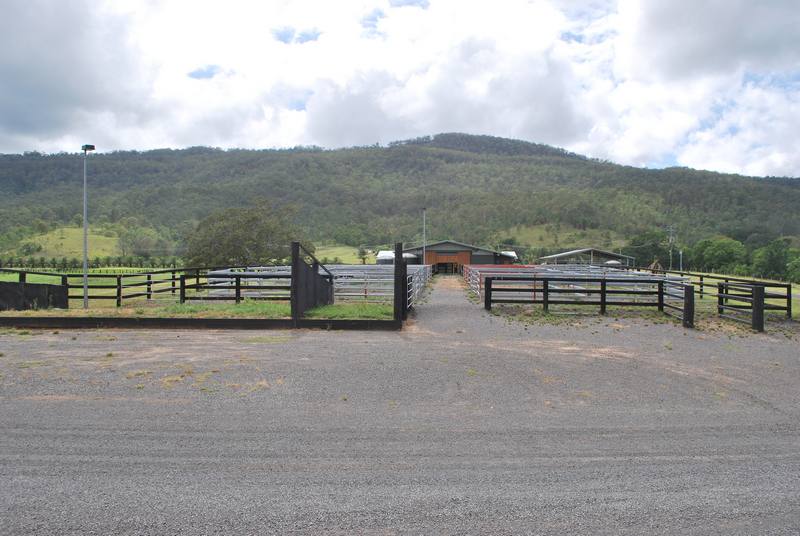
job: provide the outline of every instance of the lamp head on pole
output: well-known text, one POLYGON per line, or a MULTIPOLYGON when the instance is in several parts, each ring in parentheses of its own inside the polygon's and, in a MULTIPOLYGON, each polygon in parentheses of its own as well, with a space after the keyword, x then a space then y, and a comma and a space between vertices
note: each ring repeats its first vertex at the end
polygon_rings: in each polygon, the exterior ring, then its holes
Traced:
POLYGON ((90 151, 94 151, 95 149, 95 145, 90 144, 86 144, 82 146, 81 150, 85 152, 83 153, 86 153, 90 151))

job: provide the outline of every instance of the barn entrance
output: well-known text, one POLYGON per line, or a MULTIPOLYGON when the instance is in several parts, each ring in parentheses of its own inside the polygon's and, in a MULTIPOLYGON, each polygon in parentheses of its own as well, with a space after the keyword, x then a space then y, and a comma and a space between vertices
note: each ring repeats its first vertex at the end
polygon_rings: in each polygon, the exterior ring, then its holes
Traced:
POLYGON ((512 264, 515 260, 517 255, 507 252, 500 252, 480 247, 449 240, 444 240, 431 243, 427 243, 425 247, 419 246, 405 249, 403 254, 415 259, 411 263, 431 265, 436 272, 442 274, 458 274, 466 265, 475 264, 512 264))
POLYGON ((458 263, 450 262, 440 262, 436 264, 436 273, 443 274, 454 274, 459 273, 460 266, 458 263))

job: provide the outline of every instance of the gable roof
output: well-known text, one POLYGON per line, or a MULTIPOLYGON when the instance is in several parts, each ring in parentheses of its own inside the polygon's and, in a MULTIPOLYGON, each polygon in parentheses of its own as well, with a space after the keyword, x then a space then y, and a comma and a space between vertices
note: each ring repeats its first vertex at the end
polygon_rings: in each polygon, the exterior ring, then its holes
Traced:
MULTIPOLYGON (((500 252, 482 247, 459 242, 452 240, 442 240, 439 241, 428 243, 424 246, 427 248, 444 244, 451 244, 459 247, 463 249, 468 249, 474 251, 480 251, 496 255, 515 258, 508 254, 510 252, 500 252)), ((416 247, 408 248, 404 249, 404 252, 416 252, 421 253, 423 248, 421 245, 416 247)))
POLYGON ((541 257, 538 260, 555 260, 582 254, 594 254, 603 257, 624 260, 622 259, 634 260, 634 257, 617 253, 607 251, 594 248, 583 248, 541 257))

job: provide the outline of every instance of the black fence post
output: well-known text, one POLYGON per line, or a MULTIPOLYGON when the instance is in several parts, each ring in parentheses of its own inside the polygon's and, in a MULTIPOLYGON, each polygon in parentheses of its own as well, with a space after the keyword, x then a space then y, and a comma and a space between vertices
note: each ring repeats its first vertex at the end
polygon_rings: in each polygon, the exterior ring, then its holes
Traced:
POLYGON ((762 332, 764 331, 764 301, 765 287, 758 285, 752 287, 752 328, 757 331, 762 332))
POLYGON ((397 321, 403 321, 406 317, 405 311, 407 299, 405 288, 407 284, 405 265, 403 257, 403 246, 402 242, 395 243, 394 268, 394 319, 397 321))
POLYGON ((786 315, 787 319, 792 319, 792 285, 787 283, 786 288, 787 297, 786 295, 786 315))
POLYGON ((602 315, 606 315, 607 297, 607 285, 604 279, 600 284, 600 312, 602 315))
POLYGON ((152 274, 148 273, 147 276, 147 284, 146 288, 147 290, 147 294, 146 299, 151 301, 152 297, 152 274))
POLYGON ((724 314, 724 309, 723 307, 724 303, 723 299, 723 295, 726 289, 726 285, 722 283, 717 283, 717 311, 719 315, 724 314))
MULTIPOLYGON (((725 290, 724 294, 727 294, 731 292, 729 285, 730 281, 726 278, 725 280, 724 278, 725 286, 725 290)), ((727 305, 729 300, 727 296, 723 296, 723 305, 727 305)))
POLYGON ((700 299, 703 299, 704 295, 704 276, 700 274, 699 279, 699 289, 700 299))
POLYGON ((299 297, 300 299, 300 294, 299 290, 300 286, 300 261, 300 243, 294 240, 291 244, 291 284, 290 293, 291 317, 295 325, 299 321, 301 314, 299 297))
POLYGON ((694 286, 686 283, 683 287, 684 291, 683 298, 683 327, 688 328, 694 328, 695 306, 695 301, 694 286))
POLYGON ((241 277, 236 275, 235 280, 235 304, 239 304, 241 300, 241 277))
POLYGON ((26 281, 26 272, 22 271, 21 270, 18 274, 19 279, 19 283, 25 283, 26 281))
POLYGON ((176 289, 176 272, 172 270, 171 275, 171 294, 175 295, 176 289))
POLYGON ((116 279, 116 306, 121 308, 122 302, 122 276, 117 274, 116 279))
POLYGON ((491 310, 492 302, 492 295, 493 277, 486 277, 484 284, 484 308, 487 310, 491 310))
POLYGON ((543 308, 544 311, 547 312, 549 311, 549 281, 545 278, 542 283, 543 308))
POLYGON ((181 273, 179 281, 180 282, 179 299, 179 303, 183 304, 186 300, 186 275, 181 273))
POLYGON ((664 310, 664 282, 662 281, 658 281, 658 310, 661 312, 665 311, 664 310))

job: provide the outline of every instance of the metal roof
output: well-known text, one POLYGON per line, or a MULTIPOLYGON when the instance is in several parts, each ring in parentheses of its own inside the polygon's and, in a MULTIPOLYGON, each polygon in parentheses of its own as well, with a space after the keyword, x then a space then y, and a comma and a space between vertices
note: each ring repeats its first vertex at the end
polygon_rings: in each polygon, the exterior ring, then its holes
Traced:
POLYGON ((596 248, 583 248, 541 257, 540 260, 554 260, 581 254, 595 254, 606 257, 617 259, 626 259, 635 260, 634 257, 621 254, 598 249, 596 248))
MULTIPOLYGON (((376 256, 376 259, 394 259, 395 257, 394 251, 390 250, 379 250, 376 256)), ((418 256, 413 254, 404 252, 403 254, 403 258, 417 258, 418 256)))
MULTIPOLYGON (((426 248, 443 244, 453 244, 467 249, 487 252, 492 254, 515 258, 517 257, 507 254, 510 252, 500 252, 482 247, 459 242, 452 240, 442 240, 425 244, 426 248)), ((403 250, 407 252, 411 251, 421 252, 424 246, 418 246, 416 247, 407 248, 403 250)))

